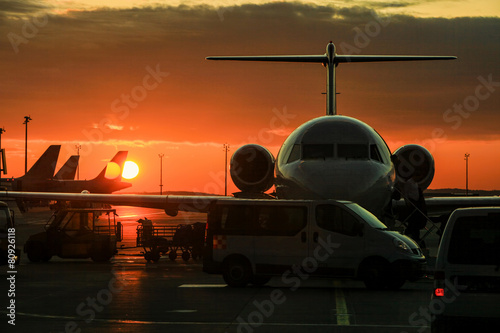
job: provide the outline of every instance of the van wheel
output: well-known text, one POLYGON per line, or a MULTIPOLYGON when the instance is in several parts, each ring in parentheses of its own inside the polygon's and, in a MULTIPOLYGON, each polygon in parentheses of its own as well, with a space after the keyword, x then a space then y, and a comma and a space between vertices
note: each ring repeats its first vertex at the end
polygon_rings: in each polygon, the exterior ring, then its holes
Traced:
POLYGON ((228 262, 224 264, 223 275, 224 281, 231 287, 243 287, 247 285, 251 281, 252 275, 250 264, 246 260, 242 259, 233 259, 228 261, 228 262))
POLYGON ((385 260, 381 259, 371 259, 363 264, 360 270, 361 272, 361 277, 365 285, 368 289, 377 290, 384 289, 387 285, 388 272, 389 268, 389 264, 385 260))

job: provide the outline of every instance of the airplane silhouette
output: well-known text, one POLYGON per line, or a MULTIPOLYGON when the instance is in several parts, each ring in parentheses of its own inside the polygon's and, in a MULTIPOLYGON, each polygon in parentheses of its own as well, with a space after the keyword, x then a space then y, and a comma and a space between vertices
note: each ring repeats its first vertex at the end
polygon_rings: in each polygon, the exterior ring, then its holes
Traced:
MULTIPOLYGON (((339 64, 366 62, 436 60, 452 60, 455 56, 353 55, 338 55, 335 51, 335 46, 331 41, 326 48, 326 53, 321 55, 246 56, 226 56, 206 57, 210 60, 296 62, 321 63, 327 70, 327 107, 326 115, 306 122, 293 131, 284 142, 276 158, 264 147, 254 144, 245 145, 236 150, 231 159, 231 174, 233 181, 240 191, 235 197, 260 198, 274 185, 276 199, 336 199, 354 201, 380 218, 402 207, 404 203, 393 199, 397 179, 405 180, 414 177, 422 191, 429 186, 434 176, 434 159, 428 150, 419 145, 405 145, 391 153, 383 138, 370 126, 355 118, 336 115, 335 70, 339 64)), ((164 209, 167 214, 175 216, 179 210, 206 212, 211 202, 221 198, 220 196, 203 196, 96 194, 27 193, 0 192, 0 196, 27 198, 31 197, 61 200, 101 202, 117 205, 128 205, 164 209)), ((437 198, 426 198, 428 213, 446 215, 456 208, 500 204, 500 197, 473 197, 451 198, 441 197, 437 198)))
MULTIPOLYGON (((131 186, 131 184, 126 182, 121 182, 121 173, 116 179, 109 179, 105 177, 107 165, 96 178, 89 180, 74 180, 79 159, 79 156, 71 156, 55 175, 54 174, 61 145, 51 145, 47 149, 29 170, 25 175, 17 178, 2 179, 2 183, 10 184, 13 191, 36 192, 54 192, 79 193, 85 190, 95 193, 111 193, 131 186)), ((111 161, 115 163, 122 169, 127 157, 128 151, 120 151, 115 155, 111 161)))

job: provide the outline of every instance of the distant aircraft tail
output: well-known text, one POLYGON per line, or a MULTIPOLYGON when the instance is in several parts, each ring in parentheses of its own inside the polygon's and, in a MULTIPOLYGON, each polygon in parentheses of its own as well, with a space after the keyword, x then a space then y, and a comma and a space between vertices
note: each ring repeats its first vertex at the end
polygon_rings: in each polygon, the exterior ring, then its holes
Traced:
POLYGON ((50 145, 47 149, 43 154, 23 177, 24 178, 49 179, 53 178, 61 145, 50 145))
MULTIPOLYGON (((128 154, 128 151, 119 151, 111 160, 108 164, 112 162, 116 163, 119 167, 120 169, 120 175, 112 180, 118 181, 121 181, 123 168, 125 162, 128 154)), ((105 179, 106 173, 108 166, 107 164, 106 166, 96 178, 95 177, 96 180, 105 179)))
POLYGON ((54 179, 59 180, 74 180, 78 166, 79 158, 80 156, 76 155, 72 155, 63 166, 62 166, 54 177, 54 179))

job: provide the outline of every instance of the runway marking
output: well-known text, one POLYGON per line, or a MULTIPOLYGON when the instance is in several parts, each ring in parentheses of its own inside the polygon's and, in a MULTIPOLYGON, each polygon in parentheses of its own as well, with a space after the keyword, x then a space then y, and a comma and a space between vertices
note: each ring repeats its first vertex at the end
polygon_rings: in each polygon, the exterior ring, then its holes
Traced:
POLYGON ((227 287, 227 285, 225 284, 181 284, 183 285, 179 285, 178 288, 218 288, 227 287))
POLYGON ((347 307, 344 295, 339 281, 334 281, 335 290, 336 308, 336 315, 337 323, 339 326, 343 326, 350 325, 349 316, 349 315, 347 311, 347 307))
MULTIPOLYGON (((96 322, 110 323, 127 324, 158 325, 230 325, 230 322, 201 322, 179 321, 176 322, 160 321, 124 320, 120 319, 103 319, 95 318, 91 321, 96 322)), ((343 325, 328 323, 263 323, 259 326, 290 326, 313 327, 332 327, 343 326, 343 325)), ((356 324, 349 327, 378 328, 398 328, 402 329, 421 328, 429 328, 430 326, 393 325, 368 324, 356 324)), ((30 317, 51 319, 74 320, 81 320, 81 317, 73 316, 47 315, 16 312, 17 315, 30 317)), ((0 311, 0 313, 8 313, 5 311, 0 311)))

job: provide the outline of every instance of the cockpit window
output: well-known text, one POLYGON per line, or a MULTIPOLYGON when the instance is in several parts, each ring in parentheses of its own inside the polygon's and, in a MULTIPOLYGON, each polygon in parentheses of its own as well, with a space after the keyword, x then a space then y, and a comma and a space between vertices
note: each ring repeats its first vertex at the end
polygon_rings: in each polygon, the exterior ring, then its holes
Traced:
POLYGON ((337 147, 337 152, 338 158, 353 159, 368 159, 368 145, 362 144, 338 144, 337 147))
POLYGON ((301 146, 299 144, 295 144, 292 149, 289 156, 287 163, 290 163, 300 159, 300 150, 301 146))
POLYGON ((334 154, 334 145, 332 144, 304 144, 303 146, 302 159, 304 160, 333 158, 334 154))
POLYGON ((376 144, 372 144, 371 146, 370 144, 370 159, 377 161, 381 163, 384 163, 382 157, 376 144))

